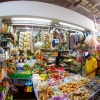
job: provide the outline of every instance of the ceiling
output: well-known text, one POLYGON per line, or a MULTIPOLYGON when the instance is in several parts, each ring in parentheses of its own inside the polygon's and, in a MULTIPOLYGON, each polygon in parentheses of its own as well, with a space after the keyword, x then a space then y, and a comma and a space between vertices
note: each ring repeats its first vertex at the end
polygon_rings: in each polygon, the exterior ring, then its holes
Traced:
POLYGON ((11 1, 39 1, 53 4, 57 5, 70 9, 79 13, 93 20, 96 19, 96 22, 99 23, 100 23, 100 0, 0 0, 1 4, 2 2, 11 1))

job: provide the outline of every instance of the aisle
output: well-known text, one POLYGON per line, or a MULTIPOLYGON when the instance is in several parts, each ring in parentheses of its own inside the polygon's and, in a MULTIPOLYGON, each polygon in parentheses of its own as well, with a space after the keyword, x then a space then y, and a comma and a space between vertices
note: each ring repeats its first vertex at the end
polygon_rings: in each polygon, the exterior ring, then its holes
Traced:
POLYGON ((36 100, 34 92, 30 93, 24 92, 24 90, 25 86, 19 86, 17 87, 19 90, 19 92, 14 95, 14 100, 36 100))
POLYGON ((95 99, 96 100, 100 100, 100 96, 95 99))

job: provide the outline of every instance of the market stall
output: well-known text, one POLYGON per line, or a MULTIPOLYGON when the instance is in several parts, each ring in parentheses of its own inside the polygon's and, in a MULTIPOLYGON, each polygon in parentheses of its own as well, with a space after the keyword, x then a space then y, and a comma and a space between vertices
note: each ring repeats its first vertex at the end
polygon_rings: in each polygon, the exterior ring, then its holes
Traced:
MULTIPOLYGON (((56 100, 54 99, 61 100, 93 100, 99 95, 100 91, 100 82, 97 80, 92 80, 82 76, 82 70, 84 70, 83 66, 84 54, 87 50, 91 49, 91 44, 96 45, 92 43, 94 42, 89 41, 88 37, 93 37, 89 31, 87 30, 79 30, 72 27, 70 29, 69 27, 58 24, 59 25, 55 25, 50 21, 46 20, 46 24, 41 25, 32 21, 32 25, 14 25, 13 22, 19 23, 17 22, 25 23, 20 20, 21 19, 16 20, 12 19, 8 20, 7 19, 3 19, 2 26, 2 45, 1 45, 5 50, 6 53, 4 55, 3 60, 8 60, 7 65, 8 68, 7 71, 8 76, 10 77, 16 86, 24 86, 32 81, 33 82, 30 87, 32 90, 32 84, 34 89, 34 90, 37 100, 56 100), (59 66, 56 66, 55 60, 58 55, 58 51, 60 51, 62 55, 62 59, 63 60, 59 61, 59 66), (91 89, 89 88, 94 87, 91 89), (11 25, 12 22, 12 27, 11 25)), ((25 88, 25 92, 30 92, 25 88)))
MULTIPOLYGON (((33 86, 37 100, 67 100, 94 100, 100 93, 100 79, 96 79, 92 80, 81 76, 78 74, 69 73, 69 72, 64 70, 64 68, 55 68, 55 66, 53 63, 50 67, 50 64, 47 68, 47 65, 45 69, 45 67, 40 70, 43 70, 38 73, 40 74, 35 74, 33 70, 32 82, 33 80, 33 86), (44 73, 45 71, 45 75, 44 73)), ((37 70, 37 65, 35 67, 37 70)))

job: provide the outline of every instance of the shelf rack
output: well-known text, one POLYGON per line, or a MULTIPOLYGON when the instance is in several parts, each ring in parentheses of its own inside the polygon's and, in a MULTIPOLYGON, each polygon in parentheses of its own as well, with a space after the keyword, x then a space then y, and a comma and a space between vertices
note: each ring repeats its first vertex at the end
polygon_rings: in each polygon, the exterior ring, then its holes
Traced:
POLYGON ((2 46, 3 49, 10 49, 10 47, 2 46))
POLYGON ((2 35, 6 35, 7 36, 13 40, 14 40, 14 36, 10 33, 1 33, 2 35))

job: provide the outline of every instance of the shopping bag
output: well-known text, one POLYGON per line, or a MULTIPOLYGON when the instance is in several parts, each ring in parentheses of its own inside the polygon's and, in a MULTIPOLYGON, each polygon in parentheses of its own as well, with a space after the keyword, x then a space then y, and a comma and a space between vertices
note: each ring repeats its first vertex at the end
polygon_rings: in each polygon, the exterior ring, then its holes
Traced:
POLYGON ((25 92, 27 92, 27 85, 24 89, 25 92))
POLYGON ((27 92, 32 92, 32 86, 28 86, 27 88, 27 92))

